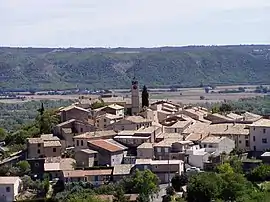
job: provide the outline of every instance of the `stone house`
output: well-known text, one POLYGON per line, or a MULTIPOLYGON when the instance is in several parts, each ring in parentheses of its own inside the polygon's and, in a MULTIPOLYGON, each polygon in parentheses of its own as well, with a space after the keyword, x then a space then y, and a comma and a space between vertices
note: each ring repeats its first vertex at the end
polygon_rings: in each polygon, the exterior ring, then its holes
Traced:
POLYGON ((125 177, 129 177, 131 173, 132 169, 135 165, 133 164, 121 164, 119 165, 115 165, 113 169, 113 181, 116 182, 120 181, 121 180, 125 177))
POLYGON ((98 155, 99 165, 107 165, 112 166, 120 164, 123 162, 124 155, 124 151, 128 149, 127 148, 119 143, 111 139, 95 139, 97 140, 92 140, 88 142, 88 145, 89 149, 93 150, 98 152, 98 155))
POLYGON ((98 164, 98 152, 93 150, 87 149, 82 149, 75 152, 75 158, 77 166, 77 167, 86 168, 87 168, 99 165, 98 164))
POLYGON ((79 107, 75 105, 73 105, 63 108, 60 109, 61 122, 63 122, 67 121, 71 119, 79 120, 85 122, 89 121, 88 120, 89 114, 90 113, 89 110, 79 107))
POLYGON ((16 196, 18 195, 21 190, 22 184, 20 177, 16 176, 1 176, 0 179, 0 201, 3 202, 11 202, 16 201, 16 196))
POLYGON ((137 158, 140 159, 153 159, 154 157, 154 152, 153 143, 150 143, 146 142, 142 144, 137 147, 137 158))
POLYGON ((56 157, 61 156, 61 152, 62 150, 60 140, 58 137, 54 136, 51 134, 44 134, 46 135, 41 135, 41 137, 39 138, 28 138, 27 141, 27 157, 30 158, 50 157, 56 157))
POLYGON ((144 127, 144 128, 152 126, 152 120, 146 119, 141 116, 128 116, 123 119, 113 124, 113 128, 115 131, 130 130, 138 130, 140 128, 144 127))

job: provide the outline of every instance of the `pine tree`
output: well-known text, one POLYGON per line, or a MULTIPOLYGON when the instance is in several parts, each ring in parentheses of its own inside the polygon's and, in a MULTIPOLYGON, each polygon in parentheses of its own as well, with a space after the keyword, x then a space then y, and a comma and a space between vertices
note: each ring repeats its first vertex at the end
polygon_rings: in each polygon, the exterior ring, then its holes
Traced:
POLYGON ((149 105, 149 94, 146 86, 144 84, 142 92, 142 108, 150 106, 149 105))

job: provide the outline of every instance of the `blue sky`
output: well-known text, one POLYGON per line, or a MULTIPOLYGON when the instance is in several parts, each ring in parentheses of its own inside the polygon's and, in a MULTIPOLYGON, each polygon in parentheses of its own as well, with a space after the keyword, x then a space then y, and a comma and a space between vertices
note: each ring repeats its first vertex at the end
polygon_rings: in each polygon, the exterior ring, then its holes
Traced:
POLYGON ((270 0, 151 0, 0 0, 0 46, 53 47, 143 47, 169 46, 198 45, 247 44, 259 44, 266 43, 270 44, 270 0))

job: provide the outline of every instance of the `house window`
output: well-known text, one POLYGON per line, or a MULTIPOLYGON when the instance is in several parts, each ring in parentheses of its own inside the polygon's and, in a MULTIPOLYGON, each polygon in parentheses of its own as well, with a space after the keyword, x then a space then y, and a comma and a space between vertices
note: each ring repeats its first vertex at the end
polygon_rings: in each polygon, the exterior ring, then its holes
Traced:
POLYGON ((254 143, 256 140, 254 135, 253 138, 254 143))
POLYGON ((255 127, 253 127, 254 132, 255 131, 255 127))
POLYGON ((56 152, 56 148, 53 148, 53 152, 56 152))
POLYGON ((266 129, 263 129, 263 133, 266 133, 266 129))
POLYGON ((243 143, 241 142, 243 141, 239 140, 239 144, 243 143))
POLYGON ((42 146, 40 145, 42 144, 38 143, 38 147, 42 146))
POLYGON ((106 119, 104 119, 105 124, 106 123, 106 119))
POLYGON ((83 140, 81 140, 81 146, 83 146, 83 140))
POLYGON ((214 146, 210 144, 209 145, 208 147, 211 148, 214 146))
POLYGON ((255 145, 253 149, 254 149, 255 152, 256 150, 256 146, 255 145))
POLYGON ((125 129, 123 125, 121 129, 124 130, 125 129))
POLYGON ((40 149, 39 150, 38 148, 37 153, 40 154, 40 149))
POLYGON ((169 149, 168 148, 164 148, 165 153, 168 153, 169 149))
POLYGON ((97 154, 94 154, 94 158, 97 158, 97 154))
POLYGON ((35 167, 39 167, 39 163, 35 163, 35 167))
POLYGON ((177 133, 177 128, 175 128, 175 133, 177 133))
POLYGON ((6 187, 6 192, 10 192, 10 187, 6 187))
POLYGON ((245 139, 249 139, 249 136, 245 136, 245 139))
POLYGON ((248 147, 249 147, 249 141, 247 139, 245 142, 245 146, 248 147))
POLYGON ((207 146, 207 144, 204 144, 204 148, 208 147, 207 146))
POLYGON ((79 140, 77 140, 77 146, 79 146, 79 140))
POLYGON ((157 152, 161 152, 161 148, 157 148, 157 152))
POLYGON ((80 132, 83 132, 83 128, 80 128, 80 132))
POLYGON ((262 141, 262 143, 266 144, 267 142, 267 138, 263 138, 262 141))

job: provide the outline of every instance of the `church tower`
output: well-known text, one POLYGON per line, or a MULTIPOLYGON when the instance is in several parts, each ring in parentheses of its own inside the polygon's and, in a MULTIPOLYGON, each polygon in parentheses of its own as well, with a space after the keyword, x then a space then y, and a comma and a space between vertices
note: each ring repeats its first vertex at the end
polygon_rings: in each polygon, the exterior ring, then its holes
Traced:
POLYGON ((140 111, 139 107, 140 109, 139 96, 139 87, 138 82, 135 77, 134 77, 132 81, 131 92, 132 110, 131 108, 131 111, 132 115, 137 114, 140 112, 139 109, 140 111))

